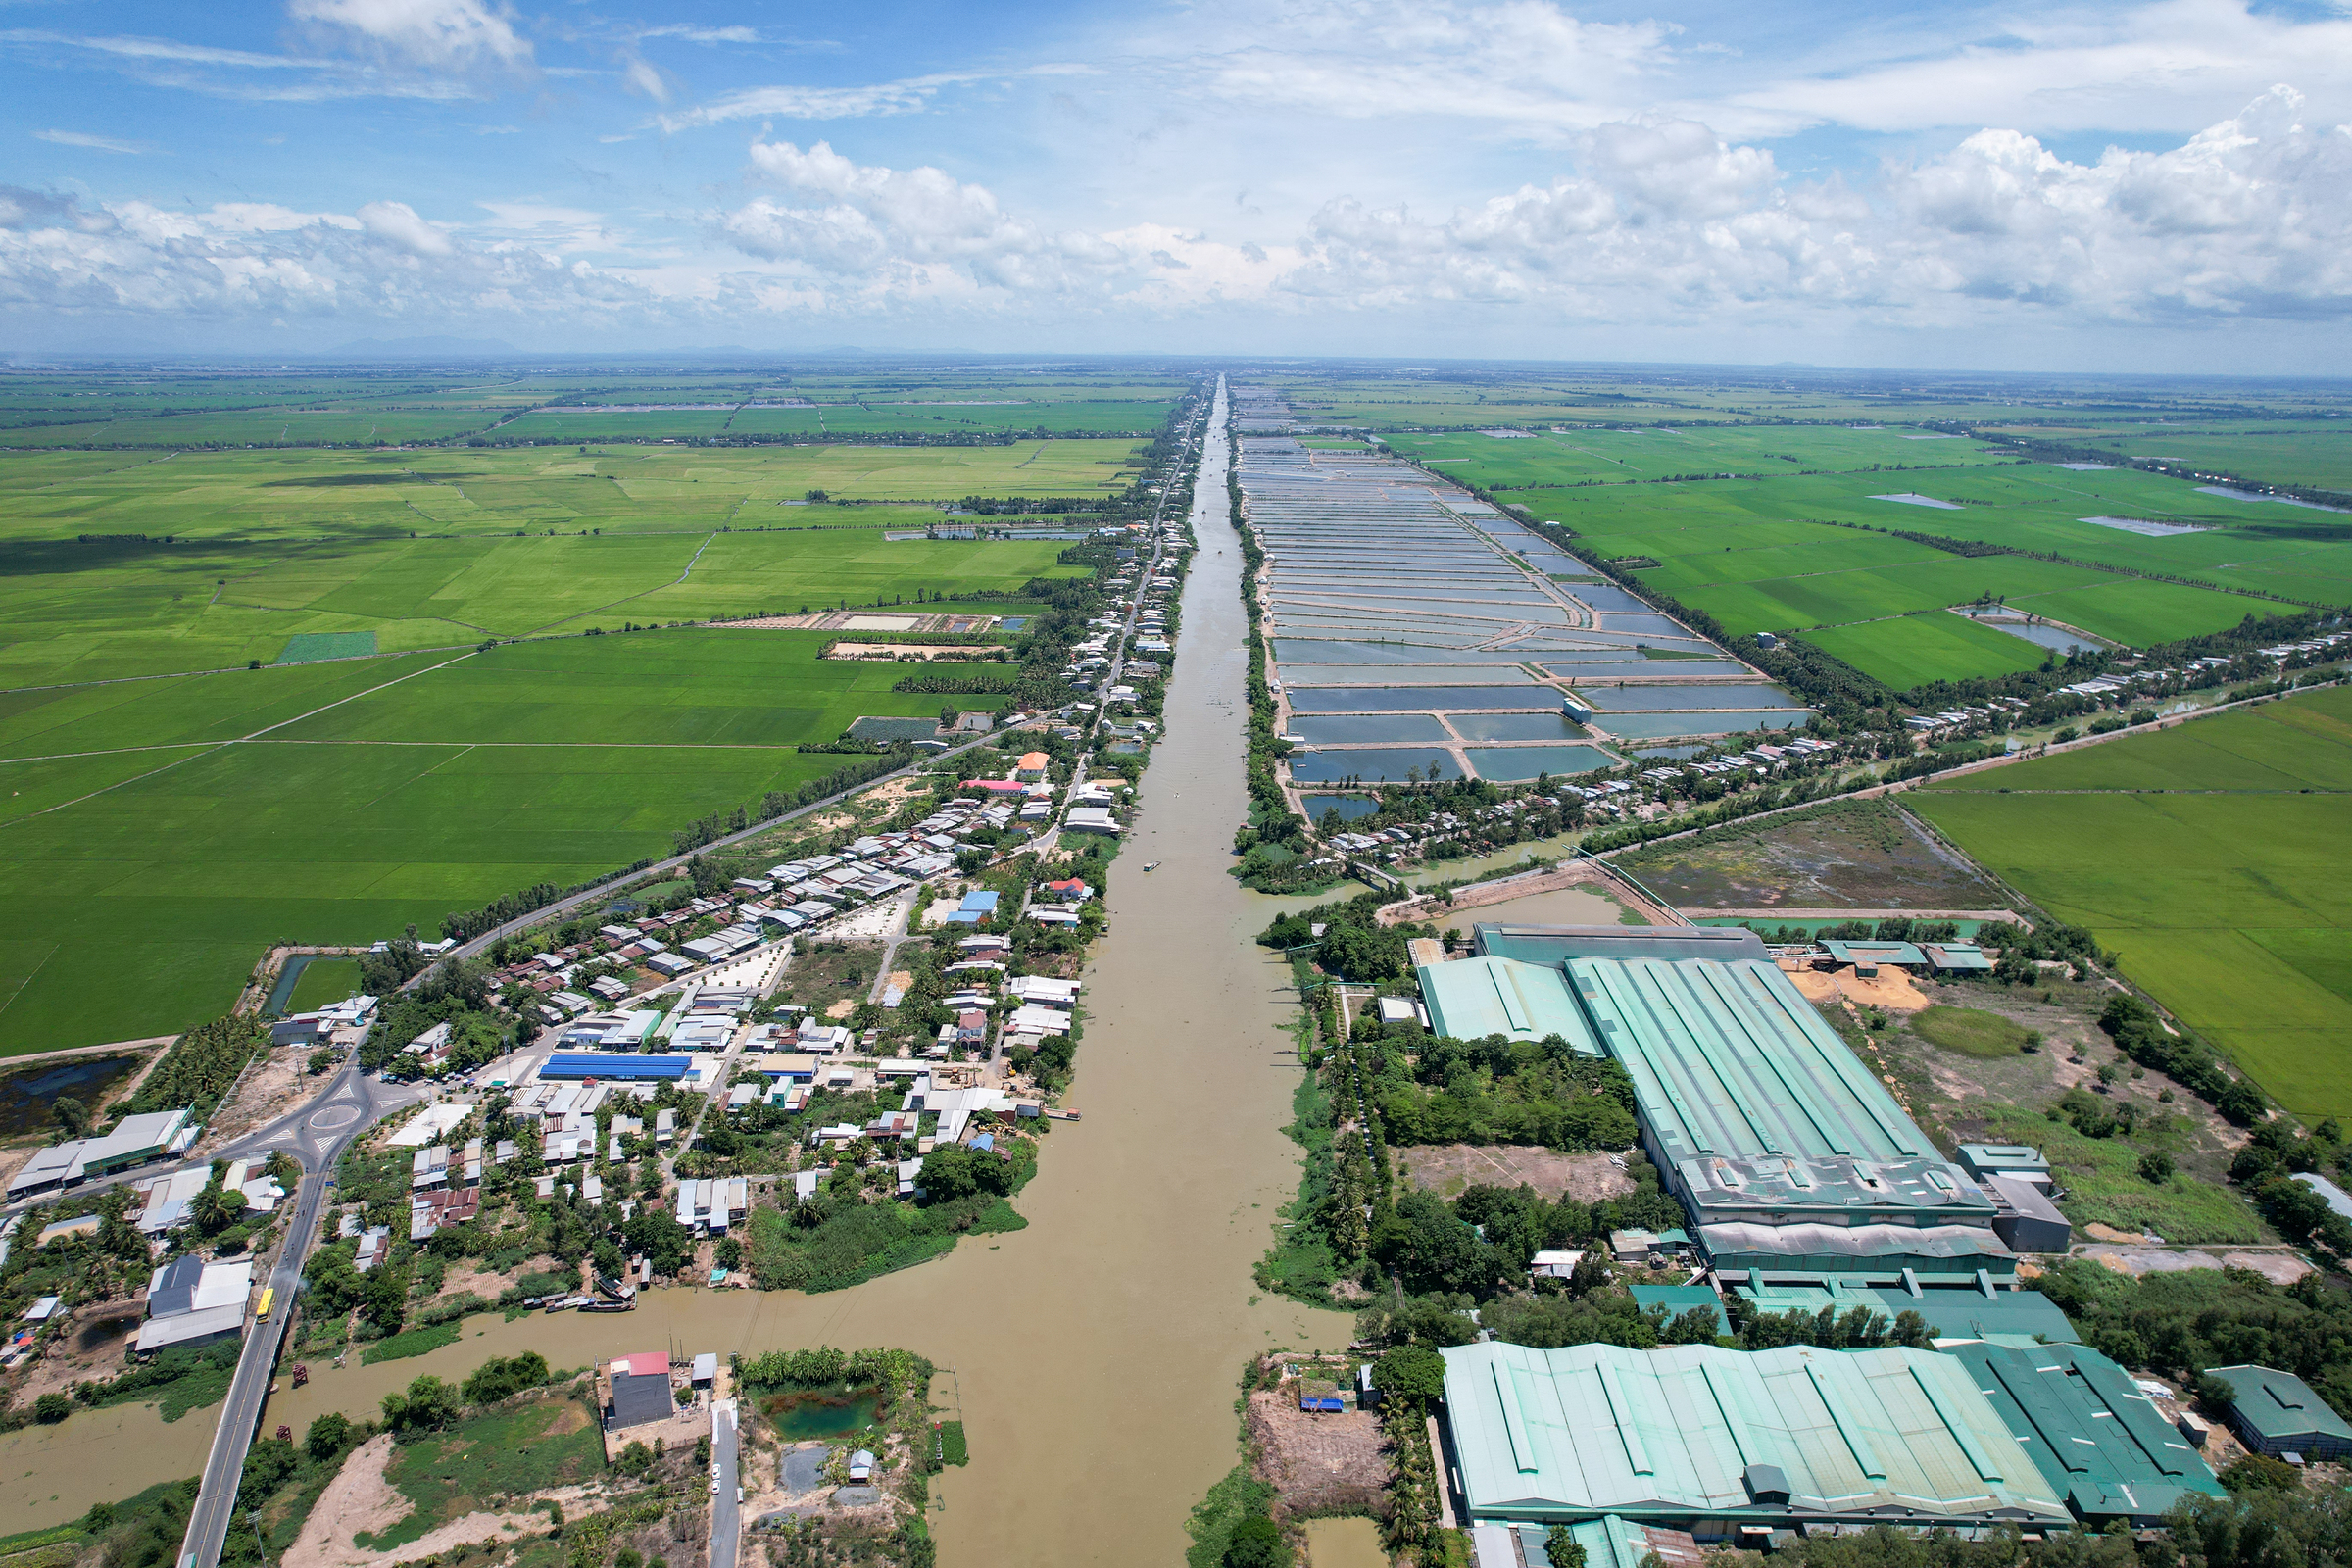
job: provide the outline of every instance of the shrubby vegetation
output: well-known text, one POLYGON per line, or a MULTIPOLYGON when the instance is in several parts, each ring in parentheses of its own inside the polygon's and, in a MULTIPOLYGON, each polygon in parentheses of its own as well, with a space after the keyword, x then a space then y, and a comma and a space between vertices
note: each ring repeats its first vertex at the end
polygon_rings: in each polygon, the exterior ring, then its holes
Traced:
POLYGON ((134 1114, 195 1105, 199 1115, 208 1113, 245 1068, 269 1044, 269 1031, 253 1015, 233 1014, 195 1027, 173 1044, 125 1107, 134 1114))

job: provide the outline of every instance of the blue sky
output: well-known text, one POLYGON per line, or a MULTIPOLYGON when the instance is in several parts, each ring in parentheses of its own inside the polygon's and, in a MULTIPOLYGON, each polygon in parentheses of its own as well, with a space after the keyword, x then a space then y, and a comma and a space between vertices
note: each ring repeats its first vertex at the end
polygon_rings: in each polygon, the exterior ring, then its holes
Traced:
POLYGON ((0 0, 0 351, 305 351, 370 336, 477 335, 548 352, 709 345, 1550 357, 2044 368, 2339 372, 2352 330, 2352 11, 2202 0, 2136 5, 1570 4, 1542 0, 1275 0, 1189 5, 511 6, 496 0, 292 0, 209 7, 0 0))

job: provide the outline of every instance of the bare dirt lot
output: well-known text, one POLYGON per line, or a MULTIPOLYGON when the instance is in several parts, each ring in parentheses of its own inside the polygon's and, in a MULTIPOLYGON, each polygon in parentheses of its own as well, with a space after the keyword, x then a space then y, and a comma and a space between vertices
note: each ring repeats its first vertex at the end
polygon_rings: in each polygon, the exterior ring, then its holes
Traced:
POLYGON ((1524 1183, 1549 1200, 1568 1195, 1586 1202, 1633 1192, 1635 1183, 1603 1153, 1566 1153, 1539 1147, 1517 1146, 1446 1145, 1405 1147, 1394 1150, 1400 1171, 1414 1187, 1451 1198, 1473 1184, 1514 1188, 1524 1183))
POLYGON ((1276 1488, 1275 1517, 1377 1512, 1391 1476, 1377 1415, 1367 1411, 1309 1414, 1298 1409, 1298 1384, 1285 1382, 1282 1392, 1257 1391, 1250 1395, 1246 1420, 1256 1458, 1256 1476, 1276 1488))
POLYGON ((1617 861, 1666 900, 1686 907, 1992 909, 2006 906, 2004 897, 1963 858, 1946 849, 1898 807, 1882 800, 1842 801, 1621 856, 1617 861))

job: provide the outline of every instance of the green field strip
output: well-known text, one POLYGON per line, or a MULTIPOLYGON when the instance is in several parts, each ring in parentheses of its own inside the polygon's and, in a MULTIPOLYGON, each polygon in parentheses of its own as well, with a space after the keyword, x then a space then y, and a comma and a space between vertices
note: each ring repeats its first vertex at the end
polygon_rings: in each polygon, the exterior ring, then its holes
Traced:
POLYGON ((1986 677, 2040 667, 2047 651, 2026 640, 1948 612, 1932 612, 1842 626, 1811 628, 1801 634, 1804 640, 1900 692, 1933 681, 1986 677))
POLYGON ((407 654, 370 660, 234 670, 167 679, 0 692, 0 760, 236 739, 296 718, 326 705, 434 666, 450 655, 407 654))
POLYGON ((2333 687, 1925 788, 1908 797, 1912 808, 2059 919, 2091 927, 2102 947, 2122 953, 2124 973, 2222 1049, 2281 1103, 2301 1115, 2352 1114, 2352 815, 2340 796, 2352 783, 2352 690, 2333 687))

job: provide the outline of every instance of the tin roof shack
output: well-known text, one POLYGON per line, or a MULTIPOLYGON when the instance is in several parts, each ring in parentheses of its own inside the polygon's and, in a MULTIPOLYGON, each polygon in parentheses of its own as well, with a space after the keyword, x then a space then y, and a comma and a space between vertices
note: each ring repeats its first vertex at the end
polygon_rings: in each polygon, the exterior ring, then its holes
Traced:
POLYGON ((2352 1428, 2301 1379, 2282 1371, 2251 1364, 2209 1368, 2211 1374, 2229 1383, 2236 1395, 2226 1415, 2230 1425, 2250 1449, 2275 1458, 2292 1454, 2304 1460, 2339 1460, 2352 1456, 2352 1428))
POLYGON ((2098 1525, 2120 1518, 2134 1526, 2154 1526, 2172 1506, 2190 1495, 2226 1496, 2212 1470, 2123 1369, 2102 1354, 2079 1344, 2017 1346, 1969 1341, 1939 1347, 1973 1372, 1978 1386, 2025 1450, 2080 1519, 2098 1525))
POLYGON ((1984 1180, 1984 1189, 1997 1203, 1992 1229, 2013 1251, 2024 1253, 2065 1253, 2071 1246, 2071 1223, 2054 1205, 2039 1185, 2004 1174, 1996 1174, 1984 1180))
POLYGON ((208 1263, 193 1254, 183 1254, 152 1273, 148 1295, 148 1317, 137 1338, 136 1353, 143 1356, 171 1347, 196 1347, 242 1335, 246 1307, 252 1287, 253 1259, 208 1263))
POLYGON ((1826 939, 1822 944, 1836 964, 1853 966, 1866 975, 1875 973, 1878 966, 1885 965, 1914 970, 1927 968, 1929 960, 1917 946, 1906 942, 1877 941, 1850 942, 1826 939))
POLYGON ((1749 1353, 1697 1345, 1645 1351, 1594 1345, 1544 1350, 1494 1342, 1444 1349, 1446 1420, 1471 1523, 1564 1523, 1615 1515, 1629 1522, 1688 1531, 1699 1542, 1761 1544, 1771 1532, 1797 1526, 2065 1526, 2073 1517, 1957 1359, 1903 1348, 1837 1352, 1797 1347, 1749 1353))

